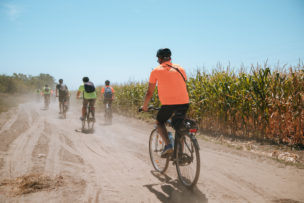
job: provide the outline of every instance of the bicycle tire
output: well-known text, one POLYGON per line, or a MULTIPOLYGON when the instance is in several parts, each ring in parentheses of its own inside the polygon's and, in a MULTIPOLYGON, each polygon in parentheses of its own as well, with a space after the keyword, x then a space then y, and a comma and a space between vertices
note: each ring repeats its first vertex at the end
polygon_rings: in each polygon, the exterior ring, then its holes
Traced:
POLYGON ((194 135, 190 135, 186 134, 186 135, 182 136, 177 143, 175 154, 176 156, 176 168, 178 175, 179 179, 184 186, 190 189, 194 187, 196 184, 199 178, 200 172, 200 157, 199 148, 196 139, 194 135), (192 173, 193 178, 189 178, 185 177, 184 170, 185 163, 189 165, 186 166, 194 165, 193 161, 197 162, 196 163, 194 175, 194 177, 192 173), (189 150, 189 151, 193 150, 192 154, 191 155, 191 159, 185 152, 185 150, 189 150), (182 142, 181 144, 182 139, 187 140, 185 141, 184 142, 184 151, 182 148, 182 142), (191 160, 193 153, 195 156, 195 160, 191 161, 189 160, 191 160), (183 153, 178 153, 181 152, 183 153))
POLYGON ((66 119, 66 115, 67 109, 66 105, 63 104, 63 115, 64 119, 66 119))
POLYGON ((105 119, 105 123, 108 124, 112 124, 112 119, 111 114, 110 110, 111 111, 107 106, 105 109, 105 114, 104 115, 105 119))
POLYGON ((66 119, 66 105, 65 107, 64 102, 60 102, 60 110, 62 113, 64 119, 66 119))
POLYGON ((44 101, 45 109, 48 109, 49 107, 49 101, 48 97, 45 97, 44 101))
POLYGON ((157 129, 153 129, 150 135, 149 142, 149 153, 152 164, 155 170, 161 173, 165 173, 169 165, 169 157, 165 158, 161 158, 161 153, 165 145, 165 143, 162 139, 160 135, 157 133, 157 129), (155 149, 155 147, 157 148, 159 143, 160 144, 162 145, 158 148, 160 149, 155 149), (157 164, 161 163, 163 164, 159 164, 164 166, 160 166, 157 164), (152 140, 155 136, 156 140, 152 140), (153 147, 153 144, 157 145, 153 147))
POLYGON ((63 110, 63 103, 59 101, 60 105, 59 107, 61 108, 59 109, 62 114, 63 110))
POLYGON ((86 130, 85 129, 86 120, 86 116, 85 116, 82 121, 82 131, 86 130))
POLYGON ((91 132, 93 132, 94 124, 95 123, 93 114, 91 109, 89 106, 88 110, 87 119, 88 130, 91 132))

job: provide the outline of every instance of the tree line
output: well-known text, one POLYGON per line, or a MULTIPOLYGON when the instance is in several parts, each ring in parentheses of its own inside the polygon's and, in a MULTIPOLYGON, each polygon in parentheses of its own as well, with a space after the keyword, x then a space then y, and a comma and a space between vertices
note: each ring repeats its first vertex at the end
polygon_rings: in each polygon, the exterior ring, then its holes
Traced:
POLYGON ((5 74, 0 75, 0 92, 3 93, 30 93, 36 90, 37 89, 42 89, 42 87, 46 84, 50 85, 48 86, 50 87, 54 87, 55 85, 55 81, 54 77, 48 74, 46 74, 42 73, 37 76, 27 75, 19 73, 15 73, 11 76, 7 75, 3 75, 5 74))

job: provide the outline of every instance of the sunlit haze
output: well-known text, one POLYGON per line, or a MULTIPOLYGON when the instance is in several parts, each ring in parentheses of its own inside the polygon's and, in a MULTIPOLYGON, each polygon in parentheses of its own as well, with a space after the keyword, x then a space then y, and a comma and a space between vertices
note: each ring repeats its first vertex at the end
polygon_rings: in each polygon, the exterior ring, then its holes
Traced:
POLYGON ((249 68, 251 64, 262 63, 268 60, 269 65, 282 64, 296 65, 300 59, 304 59, 304 1, 298 0, 259 0, 253 1, 233 0, 229 1, 177 0, 113 0, 109 1, 93 0, 88 1, 74 0, 63 1, 59 0, 46 1, 34 0, 0 0, 0 74, 22 73, 36 76, 40 73, 48 73, 55 77, 56 81, 60 78, 72 89, 76 89, 81 83, 81 78, 88 75, 95 84, 103 84, 107 78, 114 83, 147 80, 152 69, 158 65, 155 55, 158 48, 167 47, 171 49, 173 62, 182 65, 189 74, 195 69, 204 67, 208 70, 214 69, 219 61, 225 66, 229 64, 233 67, 238 68, 243 64, 249 68))

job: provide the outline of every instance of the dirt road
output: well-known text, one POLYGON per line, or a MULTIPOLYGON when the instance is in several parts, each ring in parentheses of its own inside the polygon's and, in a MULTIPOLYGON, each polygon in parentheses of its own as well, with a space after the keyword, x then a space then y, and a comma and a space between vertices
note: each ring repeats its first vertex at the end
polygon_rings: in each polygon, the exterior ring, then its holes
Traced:
POLYGON ((9 180, 28 174, 43 174, 53 178, 61 176, 64 183, 56 188, 22 195, 15 195, 10 192, 7 185, 0 185, 0 202, 154 202, 304 202, 304 171, 291 166, 287 166, 272 160, 211 143, 200 140, 201 172, 197 187, 193 191, 189 191, 181 185, 177 179, 175 167, 170 164, 169 169, 166 175, 161 175, 153 171, 148 154, 148 137, 153 126, 140 121, 116 115, 111 126, 103 125, 103 115, 98 114, 94 134, 86 134, 75 132, 80 126, 79 109, 71 109, 66 120, 59 119, 57 103, 52 105, 49 110, 45 111, 40 110, 40 105, 28 103, 19 106, 17 110, 0 115, 0 181, 9 180))

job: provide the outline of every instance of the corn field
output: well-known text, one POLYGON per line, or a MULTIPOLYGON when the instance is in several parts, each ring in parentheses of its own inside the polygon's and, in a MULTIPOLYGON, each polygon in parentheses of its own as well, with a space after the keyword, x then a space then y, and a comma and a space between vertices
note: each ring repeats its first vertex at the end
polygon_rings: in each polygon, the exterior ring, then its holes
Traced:
MULTIPOLYGON (((201 130, 207 131, 219 134, 248 138, 253 138, 257 140, 269 140, 278 143, 287 143, 293 145, 304 145, 304 64, 284 69, 272 70, 267 65, 252 67, 250 73, 243 71, 236 72, 228 70, 215 70, 210 74, 199 70, 189 78, 187 83, 190 100, 190 108, 187 116, 199 122, 201 130)), ((143 104, 143 100, 148 86, 148 82, 129 82, 129 83, 113 86, 115 90, 115 99, 113 107, 117 112, 135 116, 139 107, 143 104)), ((155 107, 160 105, 156 91, 151 102, 155 107)))

